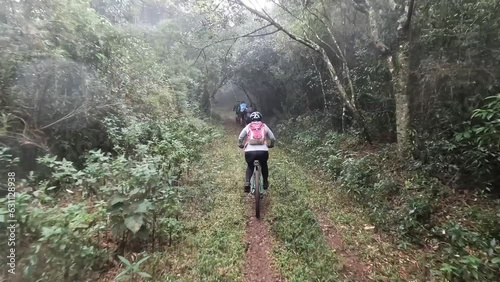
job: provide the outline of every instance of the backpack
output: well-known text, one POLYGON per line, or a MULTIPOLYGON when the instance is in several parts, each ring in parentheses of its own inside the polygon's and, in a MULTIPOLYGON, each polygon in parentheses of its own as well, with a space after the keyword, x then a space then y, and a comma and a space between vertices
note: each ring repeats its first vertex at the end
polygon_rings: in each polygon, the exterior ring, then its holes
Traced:
POLYGON ((244 112, 247 106, 247 104, 245 103, 241 103, 240 106, 240 112, 244 112))
POLYGON ((266 132, 264 123, 260 122, 253 122, 249 124, 248 129, 247 139, 248 144, 253 145, 264 145, 266 140, 266 132))

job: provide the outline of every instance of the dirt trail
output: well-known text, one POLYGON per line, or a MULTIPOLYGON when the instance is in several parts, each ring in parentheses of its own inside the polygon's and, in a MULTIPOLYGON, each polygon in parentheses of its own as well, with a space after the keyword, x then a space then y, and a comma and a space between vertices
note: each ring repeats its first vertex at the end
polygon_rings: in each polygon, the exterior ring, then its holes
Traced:
POLYGON ((249 282, 283 281, 272 267, 271 252, 272 248, 270 238, 271 236, 268 225, 264 221, 267 212, 268 199, 264 199, 260 219, 255 218, 253 197, 248 196, 246 199, 248 210, 247 214, 248 218, 246 232, 247 249, 245 263, 244 281, 249 282))
MULTIPOLYGON (((260 219, 255 218, 254 199, 252 195, 245 195, 245 200, 247 208, 247 218, 245 239, 247 244, 245 261, 244 276, 244 281, 249 282, 257 282, 284 281, 272 266, 272 261, 271 254, 272 250, 271 239, 271 234, 265 220, 270 199, 265 197, 261 203, 261 215, 260 219)), ((241 128, 232 120, 227 119, 224 124, 227 132, 234 135, 236 140, 241 128)), ((243 190, 242 185, 239 189, 243 190)), ((242 155, 242 162, 243 160, 243 153, 242 155)))
MULTIPOLYGON (((246 251, 244 273, 244 281, 260 281, 264 282, 271 281, 286 281, 278 272, 276 267, 273 266, 272 252, 272 235, 268 225, 265 220, 270 203, 270 198, 264 198, 260 219, 256 219, 254 209, 254 200, 252 196, 246 194, 245 199, 247 210, 247 214, 246 233, 245 238, 247 247, 246 251)), ((372 281, 368 275, 372 270, 372 266, 362 261, 358 253, 354 253, 346 248, 342 235, 338 233, 333 223, 329 220, 327 215, 319 209, 313 208, 312 209, 321 227, 323 235, 331 249, 335 252, 342 264, 342 268, 338 272, 350 281, 361 281, 359 282, 372 281)), ((224 125, 227 133, 235 135, 235 144, 238 132, 242 129, 235 124, 233 120, 225 119, 224 125)), ((278 157, 280 154, 272 154, 278 157)))
POLYGON ((371 267, 367 265, 361 261, 356 253, 349 252, 345 247, 342 236, 338 233, 334 226, 331 222, 325 215, 318 211, 315 211, 319 224, 320 222, 321 229, 330 247, 335 250, 339 257, 343 262, 343 266, 342 271, 345 276, 349 277, 355 281, 363 282, 368 281, 372 281, 368 276, 371 271, 371 267))

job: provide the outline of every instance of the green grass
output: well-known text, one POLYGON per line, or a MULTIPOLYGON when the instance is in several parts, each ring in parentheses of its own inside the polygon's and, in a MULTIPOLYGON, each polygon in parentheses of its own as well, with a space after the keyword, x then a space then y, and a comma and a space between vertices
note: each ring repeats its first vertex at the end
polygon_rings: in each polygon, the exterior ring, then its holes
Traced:
POLYGON ((268 218, 275 239, 273 252, 276 262, 283 276, 291 281, 339 281, 338 270, 340 266, 338 259, 329 246, 323 235, 315 215, 306 200, 307 194, 307 187, 303 171, 294 164, 287 161, 285 155, 276 150, 276 154, 272 154, 270 163, 271 191, 270 195, 273 199, 268 218))
MULTIPOLYGON (((303 184, 299 185, 304 202, 304 206, 307 206, 317 214, 322 214, 333 224, 336 230, 342 237, 346 252, 357 255, 359 260, 370 267, 370 278, 376 281, 424 281, 426 275, 430 257, 432 257, 432 253, 427 253, 423 250, 414 249, 408 246, 402 246, 395 242, 389 237, 371 230, 365 230, 365 227, 373 225, 369 217, 369 211, 343 190, 339 189, 339 183, 332 180, 327 176, 308 165, 304 165, 301 169, 297 169, 297 165, 301 161, 296 159, 297 163, 286 165, 289 177, 301 178, 303 184)), ((341 277, 352 281, 353 277, 344 276, 345 273, 340 272, 341 277)), ((337 260, 343 261, 341 254, 337 260)))
POLYGON ((369 217, 368 211, 359 203, 353 200, 352 196, 347 194, 342 190, 338 188, 339 184, 328 179, 319 173, 305 175, 309 184, 307 201, 316 211, 325 215, 335 227, 338 233, 342 235, 346 251, 357 254, 360 260, 371 267, 370 277, 376 281, 424 281, 429 257, 432 256, 423 250, 416 249, 396 243, 393 239, 379 232, 375 232, 370 229, 365 231, 365 227, 373 225, 369 217))
POLYGON ((212 162, 207 164, 213 179, 213 184, 211 188, 203 191, 207 196, 213 193, 212 209, 204 219, 195 239, 199 252, 195 269, 196 275, 202 281, 232 281, 241 280, 245 254, 245 244, 243 239, 245 234, 245 206, 242 200, 241 191, 238 187, 241 180, 239 174, 234 172, 234 168, 242 168, 237 171, 243 171, 241 157, 235 149, 231 138, 227 137, 219 144, 215 146, 216 150, 212 152, 212 162))
POLYGON ((156 264, 157 280, 162 281, 242 281, 246 245, 244 241, 246 219, 245 214, 245 205, 242 198, 241 190, 236 188, 241 187, 241 175, 234 171, 243 171, 244 164, 238 151, 234 149, 234 142, 228 137, 217 142, 209 147, 198 165, 192 169, 193 173, 188 180, 186 180, 184 213, 185 231, 182 242, 168 249, 163 253, 155 254, 149 266, 152 270, 156 264))

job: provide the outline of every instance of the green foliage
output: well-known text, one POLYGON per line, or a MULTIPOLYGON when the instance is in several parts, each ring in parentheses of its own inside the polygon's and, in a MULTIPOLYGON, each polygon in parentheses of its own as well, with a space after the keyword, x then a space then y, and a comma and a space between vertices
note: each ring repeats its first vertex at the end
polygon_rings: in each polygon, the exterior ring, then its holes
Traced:
MULTIPOLYGON (((180 27, 175 25, 173 29, 162 29, 161 36, 138 27, 114 25, 97 12, 102 10, 119 12, 114 16, 125 17, 126 12, 116 8, 116 3, 107 1, 87 1, 48 0, 42 3, 21 2, 9 4, 12 8, 4 13, 5 19, 1 24, 2 47, 7 51, 2 53, 0 68, 2 119, 0 135, 13 150, 14 156, 24 155, 22 172, 33 170, 36 157, 43 151, 48 151, 81 167, 82 155, 95 147, 107 152, 113 151, 103 122, 106 118, 115 117, 125 119, 133 115, 160 119, 173 118, 197 108, 196 96, 189 101, 188 96, 194 96, 198 86, 198 76, 196 68, 190 62, 189 54, 169 39, 179 40, 180 27), (43 150, 34 150, 35 146, 43 150)), ((157 3, 155 5, 178 10, 174 5, 157 3)), ((130 2, 125 5, 136 7, 135 3, 130 2)))
POLYGON ((11 148, 4 146, 0 146, 0 168, 1 166, 0 173, 4 175, 5 175, 13 169, 19 163, 19 159, 18 157, 14 157, 11 152, 11 148))
POLYGON ((477 232, 471 231, 456 222, 448 222, 445 226, 433 229, 436 236, 444 239, 447 243, 443 248, 442 258, 445 262, 441 266, 437 274, 445 278, 450 281, 493 281, 500 273, 500 248, 497 239, 483 236, 477 232))
POLYGON ((328 171, 334 178, 339 177, 343 169, 344 158, 342 156, 336 155, 330 155, 326 160, 323 165, 327 172, 328 171))
MULTIPOLYGON (((35 278, 66 280, 73 280, 81 278, 100 267, 112 250, 102 247, 102 240, 108 237, 117 244, 126 246, 128 242, 158 242, 160 247, 167 239, 170 245, 181 236, 184 227, 181 218, 182 211, 180 205, 181 197, 180 177, 186 173, 190 165, 199 159, 203 144, 211 142, 218 134, 213 128, 199 121, 184 119, 167 122, 142 121, 132 118, 126 122, 108 124, 111 139, 115 145, 113 154, 91 149, 85 156, 82 169, 77 168, 72 162, 65 159, 60 160, 55 156, 47 155, 38 159, 40 165, 45 166, 50 172, 50 178, 41 180, 38 184, 34 178, 26 184, 37 188, 34 193, 20 193, 16 198, 16 213, 22 234, 34 242, 27 258, 20 262, 26 265, 24 275, 28 278, 35 278)), ((134 265, 121 275, 145 275, 134 265)), ((10 159, 5 150, 1 157, 12 164, 15 160, 10 159)))
POLYGON ((455 139, 458 144, 451 147, 450 152, 457 154, 455 163, 462 166, 457 169, 463 175, 474 173, 476 178, 473 182, 480 182, 492 190, 500 180, 497 172, 500 167, 499 159, 500 155, 500 94, 485 99, 486 105, 473 111, 471 121, 466 123, 466 130, 455 134, 455 139))
MULTIPOLYGON (((491 146, 493 147, 500 148, 500 94, 496 94, 498 95, 486 98, 486 101, 490 101, 484 106, 485 107, 474 110, 471 118, 474 119, 476 118, 479 119, 481 124, 473 126, 470 130, 463 133, 463 138, 471 138, 474 134, 476 138, 474 141, 480 146, 487 147, 491 146)), ((455 138, 460 139, 461 138, 460 133, 455 138)))
MULTIPOLYGON (((365 207, 370 219, 378 228, 396 236, 401 242, 399 246, 422 245, 431 240, 437 244, 448 247, 441 248, 433 272, 435 276, 453 281, 490 281, 498 275, 498 246, 490 246, 493 239, 498 237, 498 218, 496 205, 489 207, 474 206, 445 217, 443 209, 451 209, 449 199, 455 197, 450 189, 444 185, 428 171, 430 168, 417 163, 410 163, 400 167, 399 160, 392 151, 394 147, 388 146, 378 151, 364 152, 355 149, 356 140, 349 136, 330 132, 325 129, 319 133, 307 135, 311 143, 322 144, 305 155, 300 155, 300 161, 321 169, 337 180, 339 189, 344 190, 365 207), (468 224, 475 224, 475 231, 470 231, 449 222, 457 217, 461 220, 466 219, 468 224), (415 171, 405 171, 409 167, 415 171), (349 152, 344 148, 350 148, 349 152)), ((293 141, 293 130, 300 130, 301 123, 286 123, 280 127, 281 141, 292 145, 291 152, 302 151, 308 145, 293 141)), ((485 197, 476 194, 475 197, 485 197)))
POLYGON ((102 226, 94 222, 104 220, 105 216, 105 210, 102 203, 96 205, 90 210, 83 204, 74 205, 70 204, 65 207, 61 207, 57 206, 53 208, 41 207, 29 209, 30 218, 27 223, 29 228, 33 230, 33 234, 37 240, 32 246, 32 252, 28 259, 29 263, 24 270, 25 277, 41 277, 47 279, 57 279, 61 280, 70 279, 75 279, 92 271, 100 268, 106 259, 106 250, 101 247, 96 240, 90 239, 103 230, 102 226))
POLYGON ((119 259, 123 262, 126 267, 127 268, 117 275, 115 279, 120 280, 128 279, 132 279, 136 280, 140 278, 140 277, 145 278, 152 278, 152 276, 146 272, 140 271, 139 267, 143 263, 150 257, 148 256, 147 256, 138 261, 134 263, 132 263, 128 260, 122 256, 118 256, 119 259))
POLYGON ((367 194, 366 190, 372 190, 372 185, 374 184, 375 176, 374 171, 367 157, 361 158, 348 158, 344 160, 343 164, 343 168, 340 174, 339 180, 343 188, 350 192, 354 193, 354 196, 359 200, 363 200, 367 194))

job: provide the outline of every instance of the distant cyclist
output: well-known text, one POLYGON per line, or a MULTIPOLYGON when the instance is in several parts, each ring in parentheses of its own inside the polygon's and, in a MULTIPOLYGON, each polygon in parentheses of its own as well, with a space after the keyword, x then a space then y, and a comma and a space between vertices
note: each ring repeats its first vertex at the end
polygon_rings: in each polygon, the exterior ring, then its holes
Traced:
POLYGON ((232 110, 235 112, 236 116, 236 122, 239 124, 241 124, 241 120, 240 118, 241 114, 240 113, 240 101, 236 101, 238 102, 234 105, 232 110))
POLYGON ((250 115, 255 111, 255 107, 254 109, 253 104, 250 105, 246 107, 248 108, 245 109, 244 116, 245 120, 245 124, 249 124, 251 122, 250 115))
POLYGON ((232 111, 236 112, 237 114, 240 110, 240 101, 237 101, 235 105, 233 107, 232 111))
POLYGON ((250 180, 252 176, 254 168, 254 161, 258 160, 262 168, 263 184, 263 188, 266 189, 269 187, 268 176, 268 166, 267 162, 269 157, 268 148, 274 148, 275 139, 274 135, 267 125, 262 122, 262 116, 260 112, 253 112, 250 116, 251 121, 241 132, 239 136, 239 148, 245 148, 245 160, 247 163, 246 175, 244 187, 244 193, 250 193, 250 180), (271 140, 267 146, 267 139, 271 140))
POLYGON ((239 106, 239 111, 238 115, 242 125, 243 125, 243 123, 245 119, 245 111, 247 107, 247 105, 245 101, 242 101, 239 106))

